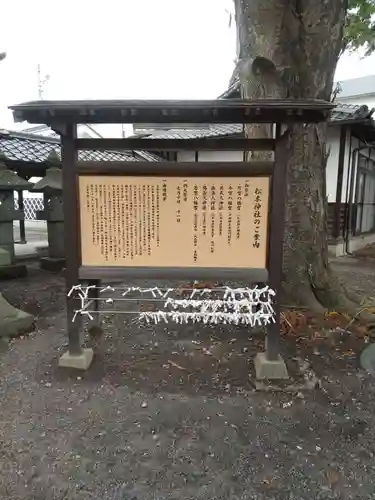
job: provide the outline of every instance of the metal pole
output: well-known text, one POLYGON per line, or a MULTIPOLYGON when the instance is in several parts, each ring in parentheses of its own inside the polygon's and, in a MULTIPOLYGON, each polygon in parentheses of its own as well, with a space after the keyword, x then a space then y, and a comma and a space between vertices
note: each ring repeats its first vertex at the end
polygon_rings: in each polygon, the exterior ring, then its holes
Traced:
MULTIPOLYGON (((19 243, 23 244, 27 243, 26 239, 25 228, 25 220, 20 218, 19 223, 20 239, 19 243)), ((22 191, 17 191, 18 199, 18 208, 22 213, 24 210, 24 202, 23 191, 21 190, 22 191)))

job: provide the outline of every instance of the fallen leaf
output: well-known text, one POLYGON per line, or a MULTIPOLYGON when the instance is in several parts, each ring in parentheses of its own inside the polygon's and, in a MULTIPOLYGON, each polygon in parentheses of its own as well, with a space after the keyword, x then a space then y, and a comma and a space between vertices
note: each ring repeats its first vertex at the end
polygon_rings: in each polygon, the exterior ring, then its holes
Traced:
POLYGON ((332 488, 332 487, 336 486, 339 481, 339 476, 337 472, 332 470, 328 470, 326 473, 326 477, 330 487, 332 488))
POLYGON ((181 370, 187 371, 186 370, 186 368, 170 360, 168 360, 168 362, 170 365, 175 367, 181 370))

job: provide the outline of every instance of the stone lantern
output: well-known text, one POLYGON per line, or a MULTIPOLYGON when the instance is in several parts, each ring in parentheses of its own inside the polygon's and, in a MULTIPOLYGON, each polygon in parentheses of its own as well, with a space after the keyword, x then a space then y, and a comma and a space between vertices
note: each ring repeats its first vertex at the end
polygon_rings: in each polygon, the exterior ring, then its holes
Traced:
POLYGON ((7 157, 0 151, 0 278, 14 278, 24 276, 28 273, 25 265, 15 263, 15 252, 14 243, 13 222, 16 220, 22 220, 24 217, 23 210, 15 210, 14 191, 20 191, 30 189, 33 184, 20 177, 14 172, 8 169, 5 163, 7 157))
POLYGON ((48 257, 41 257, 41 268, 50 271, 59 271, 65 267, 64 229, 63 205, 62 182, 62 172, 59 167, 60 161, 56 153, 52 152, 48 157, 47 161, 49 165, 44 178, 37 182, 32 189, 33 192, 42 192, 44 199, 44 211, 37 211, 37 220, 47 220, 48 244, 48 257))

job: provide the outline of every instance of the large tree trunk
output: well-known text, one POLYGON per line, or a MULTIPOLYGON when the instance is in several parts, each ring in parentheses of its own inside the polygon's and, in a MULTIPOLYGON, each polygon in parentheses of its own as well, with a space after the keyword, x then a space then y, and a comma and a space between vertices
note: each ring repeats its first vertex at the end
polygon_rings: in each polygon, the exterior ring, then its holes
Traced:
MULTIPOLYGON (((240 79, 243 97, 248 99, 263 98, 293 98, 330 100, 334 75, 342 43, 342 35, 347 3, 343 0, 234 0, 239 50, 236 72, 240 79)), ((329 268, 327 243, 326 216, 327 211, 325 170, 327 158, 326 147, 326 125, 295 125, 288 127, 288 165, 286 221, 284 244, 284 288, 290 303, 306 305, 320 312, 325 307, 354 306, 344 298, 343 291, 329 268)), ((247 136, 264 136, 270 133, 270 126, 252 125, 247 128, 247 136)), ((265 153, 256 153, 257 158, 265 153)))

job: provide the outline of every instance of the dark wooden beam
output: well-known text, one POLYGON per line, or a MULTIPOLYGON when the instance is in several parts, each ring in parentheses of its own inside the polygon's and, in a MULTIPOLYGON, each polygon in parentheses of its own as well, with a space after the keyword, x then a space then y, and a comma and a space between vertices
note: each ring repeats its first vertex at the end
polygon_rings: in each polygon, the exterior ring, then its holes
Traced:
POLYGON ((166 176, 170 177, 193 176, 206 176, 210 177, 217 176, 232 177, 260 176, 264 175, 267 176, 273 174, 274 163, 271 161, 233 162, 126 162, 78 162, 76 166, 76 173, 81 174, 104 175, 153 176, 166 176))
POLYGON ((74 142, 78 150, 106 150, 111 149, 157 151, 180 151, 184 150, 195 151, 211 151, 215 150, 228 151, 270 151, 274 150, 275 140, 266 138, 262 139, 253 139, 224 137, 216 138, 169 139, 157 138, 153 139, 147 138, 109 138, 87 139, 78 139, 74 142))
POLYGON ((334 212, 334 219, 333 236, 337 239, 340 235, 340 218, 342 198, 343 177, 344 173, 344 166, 346 143, 347 127, 345 126, 341 128, 340 143, 339 147, 338 168, 337 179, 336 198, 334 212))
POLYGON ((192 101, 141 100, 71 101, 37 101, 25 103, 11 107, 16 122, 25 121, 32 123, 41 123, 52 124, 56 130, 57 123, 141 123, 216 123, 220 124, 229 123, 264 123, 321 122, 327 119, 334 104, 319 100, 269 99, 249 100, 236 99, 232 100, 220 99, 216 100, 192 101))
POLYGON ((268 281, 268 273, 267 269, 244 268, 202 268, 198 267, 190 268, 182 267, 178 268, 160 267, 155 268, 151 267, 114 267, 82 266, 79 270, 79 277, 81 280, 98 279, 107 282, 116 279, 152 279, 191 280, 196 279, 197 275, 201 279, 211 280, 211 279, 227 281, 228 280, 245 280, 251 283, 264 283, 268 281))

